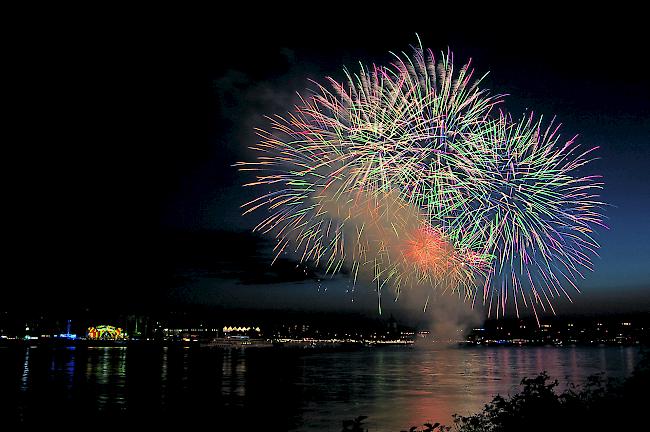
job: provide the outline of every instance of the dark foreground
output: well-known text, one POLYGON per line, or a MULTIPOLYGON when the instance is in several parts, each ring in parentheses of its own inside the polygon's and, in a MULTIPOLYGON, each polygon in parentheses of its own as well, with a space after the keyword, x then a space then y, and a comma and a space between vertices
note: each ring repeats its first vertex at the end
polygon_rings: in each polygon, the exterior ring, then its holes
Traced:
MULTIPOLYGON (((348 351, 314 351, 281 349, 219 350, 199 350, 180 347, 26 347, 0 348, 0 415, 6 425, 33 429, 59 425, 76 429, 114 429, 135 426, 164 430, 201 427, 205 430, 287 430, 340 431, 343 420, 366 414, 369 418, 363 422, 370 431, 396 431, 429 421, 453 424, 452 414, 470 415, 477 412, 496 394, 515 394, 523 377, 534 377, 544 370, 561 381, 553 390, 561 393, 567 381, 582 382, 591 374, 604 371, 610 376, 625 377, 631 374, 640 357, 638 348, 553 348, 470 348, 458 349, 436 346, 401 348, 371 348, 348 351)), ((557 429, 550 417, 552 411, 539 405, 543 410, 546 430, 557 429)))
MULTIPOLYGON (((420 427, 414 426, 409 428, 409 432, 451 432, 507 432, 526 431, 531 432, 554 431, 624 431, 647 430, 648 390, 650 386, 650 353, 646 352, 630 377, 621 380, 607 379, 601 374, 590 376, 582 385, 573 385, 563 391, 558 391, 558 381, 551 378, 544 372, 536 377, 523 379, 520 391, 512 396, 497 395, 478 413, 467 416, 454 415, 454 422, 450 425, 427 422, 420 427)), ((367 431, 363 425, 365 417, 361 416, 343 423, 343 431, 367 431)))

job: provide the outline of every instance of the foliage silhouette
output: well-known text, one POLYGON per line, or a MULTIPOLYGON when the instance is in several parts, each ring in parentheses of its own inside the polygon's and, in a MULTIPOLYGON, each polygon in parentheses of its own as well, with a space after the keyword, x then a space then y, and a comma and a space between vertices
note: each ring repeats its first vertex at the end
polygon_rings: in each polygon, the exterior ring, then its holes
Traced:
POLYGON ((454 415, 454 428, 460 432, 465 432, 556 431, 569 431, 637 428, 641 421, 645 421, 645 409, 647 409, 647 393, 650 387, 650 357, 646 351, 630 377, 623 381, 610 379, 606 380, 603 374, 591 375, 581 387, 570 383, 562 393, 557 393, 558 381, 552 380, 545 371, 534 378, 526 378, 521 381, 522 391, 508 398, 498 395, 479 413, 467 417, 454 415))
MULTIPOLYGON (((420 428, 413 426, 407 432, 540 432, 626 430, 647 429, 648 417, 650 382, 650 351, 645 351, 630 377, 624 380, 605 379, 603 373, 590 376, 582 386, 570 383, 564 391, 557 393, 559 382, 552 379, 545 371, 533 378, 524 378, 521 382, 521 390, 512 396, 504 397, 498 394, 478 413, 468 416, 453 415, 453 425, 446 425, 426 423, 420 428)), ((342 429, 346 431, 362 431, 359 425, 358 429, 342 429)))

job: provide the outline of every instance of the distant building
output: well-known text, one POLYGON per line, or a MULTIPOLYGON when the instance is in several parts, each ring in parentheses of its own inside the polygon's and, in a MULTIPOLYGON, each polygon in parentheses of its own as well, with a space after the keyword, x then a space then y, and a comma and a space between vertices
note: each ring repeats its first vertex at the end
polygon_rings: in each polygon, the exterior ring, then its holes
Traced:
POLYGON ((101 325, 94 327, 89 327, 87 333, 88 339, 95 340, 121 340, 128 339, 128 335, 120 328, 108 325, 101 325))

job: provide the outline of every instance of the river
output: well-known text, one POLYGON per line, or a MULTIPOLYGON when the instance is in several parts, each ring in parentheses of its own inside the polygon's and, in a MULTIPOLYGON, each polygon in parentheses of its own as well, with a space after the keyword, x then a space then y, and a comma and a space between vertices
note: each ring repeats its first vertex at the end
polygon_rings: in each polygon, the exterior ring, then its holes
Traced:
POLYGON ((497 393, 504 395, 516 391, 522 378, 535 376, 545 370, 563 385, 568 381, 579 383, 593 373, 604 372, 611 377, 624 377, 630 374, 639 358, 638 347, 486 347, 460 348, 437 345, 421 345, 413 347, 360 348, 355 350, 327 352, 301 349, 250 349, 245 351, 123 347, 70 348, 0 348, 0 414, 11 423, 42 426, 51 424, 106 426, 153 426, 168 429, 207 425, 207 430, 234 430, 341 431, 341 421, 364 415, 370 432, 397 431, 429 421, 451 424, 452 413, 467 414, 476 412, 497 393))

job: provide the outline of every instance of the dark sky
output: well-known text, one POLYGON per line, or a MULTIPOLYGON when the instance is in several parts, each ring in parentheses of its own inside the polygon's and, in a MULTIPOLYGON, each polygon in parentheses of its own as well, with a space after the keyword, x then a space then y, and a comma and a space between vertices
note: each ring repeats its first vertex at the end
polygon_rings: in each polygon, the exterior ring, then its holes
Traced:
POLYGON ((438 51, 451 47, 459 64, 470 57, 478 73, 491 71, 484 85, 496 93, 509 93, 505 106, 514 116, 529 108, 549 118, 556 114, 566 138, 580 133, 580 143, 601 146, 592 170, 605 176, 609 231, 600 231, 601 259, 595 258, 596 271, 581 284, 585 291, 572 306, 562 304, 558 311, 650 310, 650 86, 644 30, 639 18, 609 11, 588 18, 557 11, 536 12, 516 18, 498 14, 466 18, 463 11, 421 10, 411 19, 332 10, 322 14, 280 15, 256 19, 243 14, 214 14, 195 20, 169 13, 163 16, 94 18, 81 22, 49 23, 40 34, 18 34, 11 50, 12 78, 6 83, 22 138, 5 184, 7 203, 7 251, 4 303, 10 308, 37 306, 44 309, 82 306, 145 307, 173 302, 216 304, 228 307, 355 308, 345 293, 347 286, 344 276, 321 284, 313 271, 286 260, 271 270, 267 241, 248 234, 257 217, 241 217, 239 206, 255 193, 239 187, 245 179, 230 165, 251 156, 246 147, 255 142, 254 127, 265 127, 264 115, 287 112, 298 93, 309 87, 308 79, 342 78, 342 65, 354 70, 358 62, 387 64, 391 51, 408 51, 419 33, 424 45, 438 51))

